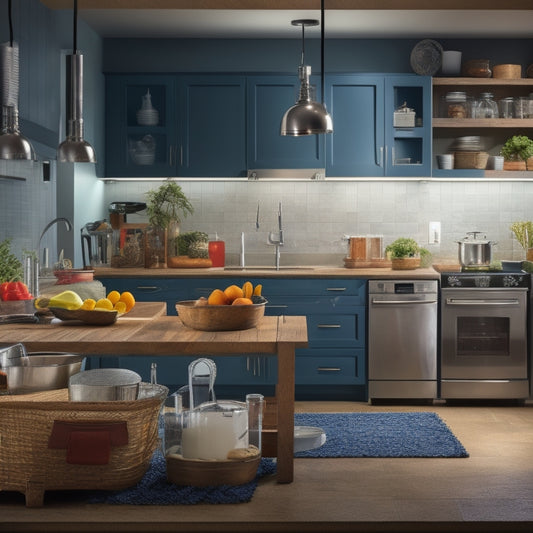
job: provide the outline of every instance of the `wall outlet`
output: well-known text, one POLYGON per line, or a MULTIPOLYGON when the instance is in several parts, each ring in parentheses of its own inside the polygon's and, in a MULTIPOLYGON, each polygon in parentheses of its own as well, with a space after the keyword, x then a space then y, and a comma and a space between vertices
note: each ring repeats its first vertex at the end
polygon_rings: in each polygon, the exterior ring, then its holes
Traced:
POLYGON ((429 222, 428 233, 428 244, 439 244, 441 241, 441 223, 437 221, 429 222))

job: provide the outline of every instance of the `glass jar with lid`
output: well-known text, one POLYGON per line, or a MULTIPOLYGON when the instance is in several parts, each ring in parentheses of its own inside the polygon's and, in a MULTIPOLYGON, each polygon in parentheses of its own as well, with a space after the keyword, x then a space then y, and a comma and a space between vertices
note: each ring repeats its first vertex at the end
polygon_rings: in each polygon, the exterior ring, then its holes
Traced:
POLYGON ((467 118, 467 98, 465 92, 457 91, 449 92, 443 97, 441 114, 442 118, 467 118))
POLYGON ((485 119, 486 118, 499 118, 499 113, 498 106, 493 97, 493 94, 489 92, 481 93, 480 98, 476 106, 475 111, 475 118, 485 119))

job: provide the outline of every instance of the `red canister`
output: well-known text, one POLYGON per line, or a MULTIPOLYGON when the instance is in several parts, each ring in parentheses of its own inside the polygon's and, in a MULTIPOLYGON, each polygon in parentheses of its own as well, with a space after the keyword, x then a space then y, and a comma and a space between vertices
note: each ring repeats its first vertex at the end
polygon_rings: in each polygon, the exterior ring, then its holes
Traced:
POLYGON ((225 242, 221 240, 216 240, 214 241, 209 241, 208 246, 208 250, 209 258, 211 259, 213 267, 225 267, 225 242))

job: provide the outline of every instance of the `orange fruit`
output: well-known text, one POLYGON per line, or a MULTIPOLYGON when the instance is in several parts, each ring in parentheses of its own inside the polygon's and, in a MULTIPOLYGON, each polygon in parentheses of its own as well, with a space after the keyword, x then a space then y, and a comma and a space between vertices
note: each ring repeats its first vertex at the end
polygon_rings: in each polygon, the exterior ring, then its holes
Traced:
POLYGON ((109 299, 112 303, 114 305, 120 300, 120 296, 121 296, 119 292, 115 290, 111 291, 107 294, 107 299, 109 299))
POLYGON ((119 301, 114 304, 113 310, 117 311, 119 314, 123 314, 127 312, 126 310, 127 308, 126 303, 121 301, 119 301))
POLYGON ((257 284, 259 285, 256 285, 253 291, 253 295, 257 296, 261 296, 262 290, 262 284, 257 284))
POLYGON ((208 305, 226 305, 229 303, 227 297, 223 291, 219 289, 214 289, 211 293, 208 298, 208 305))
POLYGON ((253 294, 253 286, 251 282, 250 281, 246 281, 243 285, 242 289, 244 297, 250 299, 253 294))
POLYGON ((96 301, 94 299, 90 298, 89 298, 85 300, 80 308, 80 310, 86 310, 93 311, 96 305, 96 301))
POLYGON ((98 301, 97 299, 94 309, 99 310, 113 310, 113 305, 111 301, 106 298, 100 298, 98 301))
POLYGON ((131 292, 126 291, 121 293, 119 301, 124 302, 126 305, 126 312, 128 312, 134 307, 135 303, 135 299, 131 292))
POLYGON ((239 297, 241 298, 236 298, 232 303, 232 305, 252 305, 253 303, 251 299, 243 297, 239 297))
POLYGON ((235 299, 244 297, 243 291, 241 288, 236 285, 230 285, 224 290, 224 294, 225 294, 228 300, 228 303, 232 303, 235 299))

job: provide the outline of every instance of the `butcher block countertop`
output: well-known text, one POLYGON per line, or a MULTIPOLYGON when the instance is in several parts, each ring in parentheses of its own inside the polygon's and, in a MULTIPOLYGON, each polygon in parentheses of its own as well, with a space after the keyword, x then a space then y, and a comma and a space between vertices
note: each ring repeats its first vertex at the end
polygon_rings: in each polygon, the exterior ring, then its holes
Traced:
POLYGON ((314 267, 282 267, 279 271, 269 267, 250 267, 242 270, 237 267, 225 268, 163 268, 159 269, 131 268, 95 268, 95 278, 136 278, 140 277, 159 278, 198 278, 221 277, 233 278, 237 277, 245 279, 256 277, 269 278, 306 278, 310 279, 347 278, 382 279, 440 279, 440 274, 432 268, 421 268, 413 270, 393 270, 389 268, 350 268, 326 266, 318 266, 314 267))

